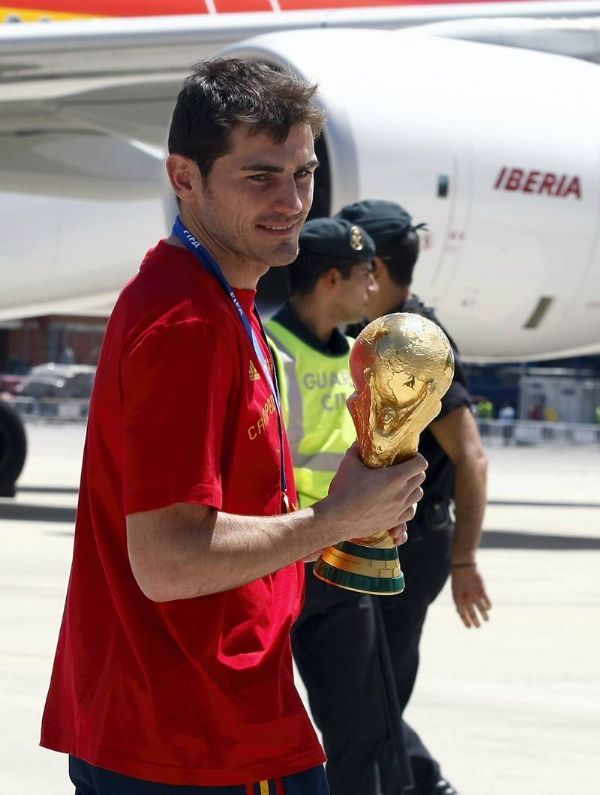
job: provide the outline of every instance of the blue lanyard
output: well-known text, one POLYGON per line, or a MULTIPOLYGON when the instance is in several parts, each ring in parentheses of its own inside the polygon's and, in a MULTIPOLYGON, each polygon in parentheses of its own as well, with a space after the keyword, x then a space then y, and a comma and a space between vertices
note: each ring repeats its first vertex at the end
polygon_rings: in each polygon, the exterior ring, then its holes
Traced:
MULTIPOLYGON (((271 369, 268 364, 254 329, 245 311, 217 261, 211 255, 202 243, 197 240, 183 224, 179 216, 177 216, 171 233, 178 238, 190 252, 194 254, 206 270, 215 276, 229 297, 235 308, 253 347, 255 353, 273 396, 277 407, 281 457, 280 465, 282 494, 285 505, 289 509, 287 493, 287 481, 285 469, 283 427, 280 397, 275 369, 273 367, 274 379, 271 375, 271 369)), ((259 318, 263 339, 268 349, 268 344, 265 333, 259 318)))

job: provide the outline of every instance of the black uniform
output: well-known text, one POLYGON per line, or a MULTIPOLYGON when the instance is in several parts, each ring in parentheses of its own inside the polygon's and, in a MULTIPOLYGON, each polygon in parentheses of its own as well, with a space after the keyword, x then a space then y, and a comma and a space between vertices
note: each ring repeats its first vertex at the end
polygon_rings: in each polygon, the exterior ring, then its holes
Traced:
MULTIPOLYGON (((416 733, 401 717, 413 690, 419 663, 419 645, 427 610, 444 586, 450 570, 450 556, 453 525, 450 509, 453 490, 453 465, 427 428, 421 435, 419 450, 429 462, 423 498, 408 529, 409 541, 398 549, 405 580, 405 592, 395 597, 371 597, 336 588, 319 581, 307 570, 305 608, 292 633, 294 656, 307 690, 313 717, 322 734, 328 758, 327 772, 332 795, 400 795, 414 776, 415 793, 428 793, 441 776, 440 768, 416 733), (389 650, 396 692, 390 692, 390 677, 385 658, 389 650), (380 639, 383 631, 387 644, 380 639)), ((454 381, 442 401, 441 418, 460 406, 470 406, 470 397, 457 354, 454 381)), ((438 322, 430 309, 413 296, 398 310, 418 313, 438 322)))

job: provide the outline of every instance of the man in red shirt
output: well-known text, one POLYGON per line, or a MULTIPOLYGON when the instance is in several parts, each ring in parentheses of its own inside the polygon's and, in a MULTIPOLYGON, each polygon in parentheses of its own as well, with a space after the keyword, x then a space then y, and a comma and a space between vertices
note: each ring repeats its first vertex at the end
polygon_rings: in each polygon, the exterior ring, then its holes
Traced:
POLYGON ((70 774, 79 795, 159 794, 320 795, 327 792, 322 765, 324 755, 293 683, 289 631, 300 610, 303 591, 303 560, 329 544, 392 527, 397 541, 405 538, 405 522, 413 517, 426 464, 420 456, 391 470, 367 470, 352 448, 342 462, 329 497, 309 509, 297 511, 292 467, 270 355, 254 304, 257 281, 272 266, 286 265, 296 257, 299 231, 311 205, 316 160, 313 143, 323 121, 313 102, 314 88, 278 68, 231 58, 198 64, 180 93, 170 126, 167 170, 181 210, 172 235, 147 253, 138 274, 124 289, 109 321, 95 381, 84 457, 71 577, 42 729, 42 745, 70 754, 70 774))

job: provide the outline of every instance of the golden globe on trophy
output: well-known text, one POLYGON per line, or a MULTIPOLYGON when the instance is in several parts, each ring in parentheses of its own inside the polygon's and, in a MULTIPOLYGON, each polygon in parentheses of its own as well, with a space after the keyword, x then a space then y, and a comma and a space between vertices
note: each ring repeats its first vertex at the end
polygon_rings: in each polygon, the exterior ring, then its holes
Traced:
MULTIPOLYGON (((439 326, 422 316, 410 313, 393 313, 374 320, 358 335, 350 355, 350 370, 356 391, 346 401, 356 428, 361 461, 370 468, 388 467, 412 457, 417 453, 420 434, 441 410, 441 399, 451 384, 454 371, 454 356, 448 339, 439 326)), ((397 549, 388 530, 369 537, 342 542, 326 549, 314 565, 314 574, 323 581, 349 590, 380 595, 391 595, 403 592, 404 582, 397 549)))

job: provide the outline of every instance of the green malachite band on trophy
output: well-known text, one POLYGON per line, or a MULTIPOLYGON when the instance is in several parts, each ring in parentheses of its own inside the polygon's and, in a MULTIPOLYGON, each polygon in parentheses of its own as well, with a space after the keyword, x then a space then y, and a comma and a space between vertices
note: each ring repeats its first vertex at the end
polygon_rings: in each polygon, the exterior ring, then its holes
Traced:
POLYGON ((372 560, 380 560, 393 561, 397 560, 398 556, 397 548, 393 546, 389 548, 369 547, 365 545, 359 545, 349 541, 344 541, 336 545, 336 548, 346 553, 360 558, 372 560))
MULTIPOLYGON (((404 580, 400 565, 397 549, 395 545, 381 547, 369 546, 346 540, 326 549, 314 565, 313 572, 320 579, 333 585, 350 590, 380 595, 393 595, 401 593, 404 588, 404 580)), ((392 543, 389 538, 385 544, 392 543)))
POLYGON ((401 593, 404 589, 404 578, 401 572, 399 576, 391 578, 371 577, 335 568, 320 558, 314 566, 314 575, 326 582, 349 590, 377 595, 393 595, 401 593))

